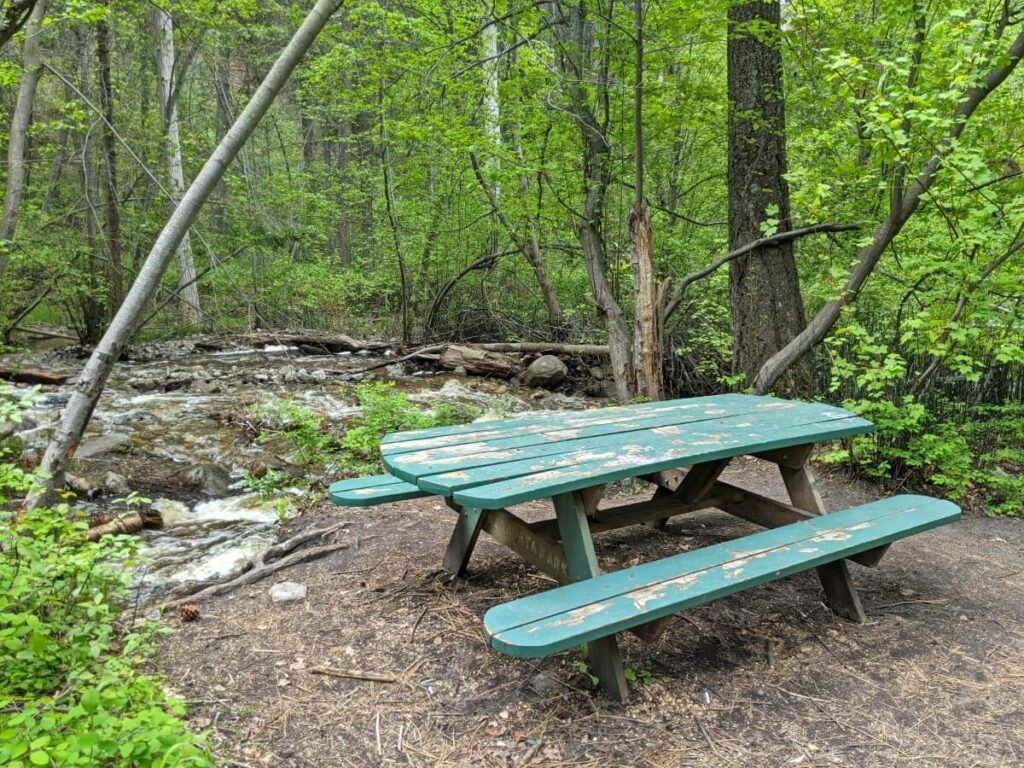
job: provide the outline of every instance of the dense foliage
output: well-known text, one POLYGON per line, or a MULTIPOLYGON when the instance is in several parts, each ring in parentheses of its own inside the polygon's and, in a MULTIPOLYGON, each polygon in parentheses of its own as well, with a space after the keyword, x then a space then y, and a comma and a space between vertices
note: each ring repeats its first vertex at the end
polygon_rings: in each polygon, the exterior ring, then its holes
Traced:
MULTIPOLYGON (((150 651, 154 627, 120 615, 128 606, 131 566, 137 545, 131 537, 107 537, 95 544, 86 540, 87 523, 63 505, 20 513, 0 511, 0 719, 0 764, 14 768, 25 766, 206 766, 212 763, 203 745, 182 722, 184 707, 164 691, 159 680, 139 671, 150 651)), ((13 463, 0 462, 0 502, 7 503, 11 494, 23 494, 33 480, 13 463)))
MULTIPOLYGON (((592 111, 601 133, 608 183, 597 213, 607 278, 618 304, 629 315, 634 297, 628 219, 636 176, 633 5, 609 0, 541 3, 346 2, 230 172, 191 234, 205 328, 308 326, 423 338, 605 340, 578 238, 595 158, 582 150, 580 103, 592 111), (562 33, 574 12, 586 21, 582 57, 562 33), (403 329, 401 305, 408 301, 411 328, 403 329)), ((1020 172, 1024 96, 1020 71, 1008 75, 960 129, 962 102, 1006 56, 1020 25, 1021 7, 1005 0, 849 3, 785 3, 781 30, 753 30, 782 49, 791 221, 765 209, 762 233, 830 221, 858 226, 856 231, 800 238, 794 246, 807 316, 840 295, 852 262, 937 151, 943 158, 922 197, 814 358, 813 392, 871 415, 881 432, 834 455, 874 476, 930 482, 981 501, 994 512, 1021 509, 1014 435, 1022 386, 1021 255, 1024 250, 1024 179, 1020 172)), ((285 2, 55 2, 49 3, 40 30, 43 69, 33 105, 24 190, 0 288, 0 311, 7 325, 59 320, 94 341, 165 220, 170 202, 168 160, 180 149, 186 184, 225 131, 305 8, 285 2), (173 57, 172 99, 180 126, 180 147, 171 139, 154 59, 173 57), (156 32, 154 14, 174 22, 170 39, 156 32)), ((642 3, 645 50, 641 141, 658 279, 688 275, 726 252, 727 3, 642 3)), ((721 268, 690 289, 664 327, 666 390, 672 395, 698 394, 734 385, 727 270, 721 268)), ((10 40, 0 65, 0 125, 11 127, 29 34, 24 30, 10 40)), ((168 274, 148 334, 194 329, 194 316, 178 313, 174 274, 168 274)))

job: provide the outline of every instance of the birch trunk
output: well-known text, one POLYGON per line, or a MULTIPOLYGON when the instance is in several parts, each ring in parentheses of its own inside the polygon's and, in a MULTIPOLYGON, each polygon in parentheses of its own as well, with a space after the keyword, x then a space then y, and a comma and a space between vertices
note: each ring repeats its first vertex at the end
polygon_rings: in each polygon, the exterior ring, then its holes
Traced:
MULTIPOLYGON (((174 31, 173 20, 169 13, 162 9, 156 9, 155 16, 158 40, 157 67, 161 109, 164 122, 166 138, 165 154, 168 171, 168 186, 173 206, 178 208, 185 188, 178 116, 174 83, 174 31)), ((178 280, 181 316, 184 324, 188 326, 201 325, 202 315, 190 236, 186 230, 177 251, 178 280)))
POLYGON ((43 19, 47 9, 47 0, 38 0, 25 27, 26 35, 23 50, 23 72, 11 125, 8 147, 7 180, 4 204, 3 230, 0 234, 0 279, 6 271, 10 246, 15 234, 18 212, 24 192, 25 182, 25 159, 28 133, 31 123, 34 98, 41 71, 41 56, 40 37, 43 19))
POLYGON ((117 313, 80 375, 42 460, 41 467, 45 479, 28 500, 29 504, 37 504, 49 498, 54 488, 62 483, 68 462, 72 458, 113 367, 134 333, 156 291, 163 274, 204 204, 238 153, 269 108, 294 69, 343 0, 317 0, 316 4, 289 42, 248 103, 202 168, 163 228, 117 313))

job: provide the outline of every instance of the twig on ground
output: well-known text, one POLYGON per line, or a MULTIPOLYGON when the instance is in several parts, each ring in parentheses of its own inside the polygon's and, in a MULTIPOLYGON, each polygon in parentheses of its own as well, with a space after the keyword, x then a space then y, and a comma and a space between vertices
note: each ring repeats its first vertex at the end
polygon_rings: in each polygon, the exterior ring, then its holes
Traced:
POLYGON ((309 668, 309 672, 316 674, 342 678, 387 683, 393 683, 397 681, 397 677, 390 674, 367 671, 344 669, 340 669, 329 667, 318 666, 309 668))

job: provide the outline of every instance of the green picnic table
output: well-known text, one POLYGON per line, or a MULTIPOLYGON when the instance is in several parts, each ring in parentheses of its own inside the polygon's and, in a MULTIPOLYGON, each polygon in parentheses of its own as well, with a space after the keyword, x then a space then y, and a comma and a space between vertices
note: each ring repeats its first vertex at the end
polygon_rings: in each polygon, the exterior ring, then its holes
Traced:
POLYGON ((669 615, 801 571, 816 569, 832 611, 859 623, 867 620, 850 575, 849 560, 869 567, 877 565, 891 542, 957 520, 961 510, 952 503, 923 496, 902 495, 827 514, 807 463, 815 444, 869 432, 872 423, 834 406, 737 393, 574 412, 536 413, 520 418, 389 434, 380 447, 389 474, 342 481, 330 486, 331 500, 340 505, 361 506, 439 495, 458 516, 442 563, 451 572, 464 574, 479 534, 485 532, 562 585, 493 607, 484 616, 484 635, 491 648, 519 657, 541 657, 586 644, 591 665, 603 688, 618 699, 626 698, 627 687, 615 634, 629 630, 648 639, 657 637, 669 615), (713 507, 765 527, 766 531, 603 574, 595 556, 593 534, 637 524, 663 526, 671 516, 713 507), (791 500, 787 504, 718 479, 731 459, 747 454, 777 465, 791 500), (642 478, 655 488, 650 500, 605 508, 598 507, 606 484, 626 478, 642 478), (555 515, 550 519, 528 523, 507 509, 512 505, 551 498, 555 515))

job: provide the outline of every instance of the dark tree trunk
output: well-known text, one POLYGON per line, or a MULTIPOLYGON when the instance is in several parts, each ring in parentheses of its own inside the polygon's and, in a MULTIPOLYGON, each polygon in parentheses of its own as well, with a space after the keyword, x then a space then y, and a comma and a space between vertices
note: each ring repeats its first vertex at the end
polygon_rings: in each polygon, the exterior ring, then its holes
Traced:
POLYGON ((100 93, 104 119, 102 137, 106 190, 105 211, 106 238, 108 254, 107 275, 107 311, 112 316, 117 310, 123 297, 121 218, 119 204, 116 159, 116 143, 114 133, 114 105, 110 57, 110 28, 108 20, 104 19, 97 24, 97 54, 100 70, 100 93))
MULTIPOLYGON (((787 170, 782 57, 779 41, 780 2, 756 0, 732 6, 729 12, 728 60, 728 93, 730 104, 728 131, 728 191, 729 247, 731 251, 765 236, 762 224, 776 218, 779 233, 791 229, 788 189, 784 176, 787 170)), ((791 241, 760 249, 730 264, 730 304, 732 324, 733 370, 751 383, 763 363, 804 330, 806 320, 791 241)), ((805 390, 809 385, 809 367, 792 368, 779 388, 791 393, 805 390)))

